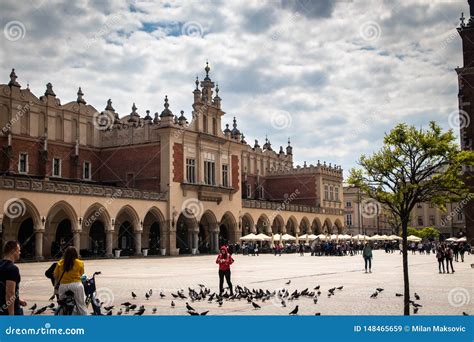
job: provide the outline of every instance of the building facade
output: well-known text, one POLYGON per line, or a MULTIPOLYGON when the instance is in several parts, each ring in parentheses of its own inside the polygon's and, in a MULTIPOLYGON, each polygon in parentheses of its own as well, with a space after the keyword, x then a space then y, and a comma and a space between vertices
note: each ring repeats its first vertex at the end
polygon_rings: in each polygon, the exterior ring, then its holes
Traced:
POLYGON ((177 254, 215 252, 222 242, 235 243, 243 235, 253 232, 299 234, 343 231, 342 167, 319 162, 315 165, 294 166, 292 144, 274 150, 268 138, 261 147, 256 139, 251 147, 238 128, 236 117, 221 130, 225 116, 218 88, 209 76, 210 68, 206 64, 204 80, 195 82, 191 114, 186 117, 182 110, 178 116, 172 113, 169 99, 165 96, 162 110, 153 114, 148 110, 141 116, 134 102, 129 115, 119 116, 109 98, 103 112, 87 103, 80 87, 76 99, 63 105, 48 82, 44 96, 38 97, 18 82, 16 72, 12 70, 9 83, 0 85, 0 142, 2 149, 0 156, 0 176, 1 236, 3 241, 17 239, 22 243, 24 256, 38 259, 54 256, 63 244, 72 243, 85 255, 112 255, 115 248, 126 254, 140 255, 145 247, 151 253, 177 254))
MULTIPOLYGON (((397 234, 397 225, 393 217, 389 211, 375 201, 364 196, 361 192, 359 188, 352 186, 344 187, 345 217, 345 225, 348 229, 349 233, 353 235, 359 234, 372 235, 374 234, 385 235, 397 234)), ((463 203, 446 203, 446 211, 442 211, 436 206, 430 203, 418 203, 412 212, 410 220, 409 227, 419 229, 427 227, 433 227, 439 230, 442 239, 454 236, 455 237, 465 233, 466 229, 465 217, 463 211, 464 206, 463 203)))
MULTIPOLYGON (((458 86, 459 90, 458 94, 461 147, 464 150, 472 151, 474 142, 474 0, 468 0, 470 11, 470 15, 468 20, 464 19, 464 14, 461 15, 461 22, 457 30, 462 40, 463 66, 455 69, 458 75, 458 86)), ((474 201, 471 196, 468 201, 463 206, 465 220, 467 241, 474 242, 474 201)), ((474 169, 471 167, 465 167, 464 174, 466 181, 471 193, 474 193, 474 169)))

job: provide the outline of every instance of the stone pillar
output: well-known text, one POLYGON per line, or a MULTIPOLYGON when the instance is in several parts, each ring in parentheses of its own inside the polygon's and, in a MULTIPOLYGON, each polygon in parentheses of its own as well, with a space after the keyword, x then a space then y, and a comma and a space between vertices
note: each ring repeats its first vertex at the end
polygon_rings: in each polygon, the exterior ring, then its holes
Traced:
POLYGON ((219 245, 218 232, 219 231, 215 230, 211 232, 211 246, 212 252, 218 252, 219 249, 219 245))
POLYGON ((43 235, 44 231, 42 230, 39 230, 35 231, 35 259, 38 260, 42 260, 44 259, 43 254, 43 235))
POLYGON ((81 231, 79 230, 74 230, 73 233, 73 242, 74 246, 79 254, 80 254, 80 235, 81 231))
POLYGON ((193 234, 193 242, 192 247, 198 250, 198 231, 194 231, 193 234))
POLYGON ((107 230, 106 233, 106 257, 113 257, 113 235, 114 231, 112 230, 107 230))
POLYGON ((169 232, 169 251, 167 251, 167 254, 174 256, 178 255, 178 252, 176 246, 176 229, 175 231, 174 229, 169 232))
POLYGON ((135 255, 139 256, 142 255, 142 240, 141 242, 142 235, 142 231, 136 231, 135 234, 135 255))

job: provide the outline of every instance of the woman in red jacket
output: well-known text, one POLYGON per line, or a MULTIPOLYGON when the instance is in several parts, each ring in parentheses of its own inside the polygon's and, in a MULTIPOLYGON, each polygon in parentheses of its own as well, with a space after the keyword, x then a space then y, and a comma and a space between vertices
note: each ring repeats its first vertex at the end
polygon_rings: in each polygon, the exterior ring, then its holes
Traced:
POLYGON ((220 253, 217 258, 216 262, 219 266, 219 295, 221 296, 223 292, 223 288, 224 278, 225 277, 227 284, 230 289, 230 295, 233 295, 233 289, 231 281, 231 275, 230 266, 234 261, 231 255, 229 254, 226 246, 222 246, 220 249, 220 253))

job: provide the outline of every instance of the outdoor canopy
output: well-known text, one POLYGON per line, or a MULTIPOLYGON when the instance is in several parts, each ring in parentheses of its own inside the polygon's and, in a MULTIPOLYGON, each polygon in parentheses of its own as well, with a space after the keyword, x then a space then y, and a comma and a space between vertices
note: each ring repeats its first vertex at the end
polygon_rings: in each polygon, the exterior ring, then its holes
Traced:
POLYGON ((416 236, 412 235, 411 235, 407 237, 407 240, 413 242, 418 242, 422 240, 422 239, 416 236))
POLYGON ((240 240, 247 241, 252 241, 259 240, 259 239, 255 234, 251 233, 247 235, 240 238, 240 240))

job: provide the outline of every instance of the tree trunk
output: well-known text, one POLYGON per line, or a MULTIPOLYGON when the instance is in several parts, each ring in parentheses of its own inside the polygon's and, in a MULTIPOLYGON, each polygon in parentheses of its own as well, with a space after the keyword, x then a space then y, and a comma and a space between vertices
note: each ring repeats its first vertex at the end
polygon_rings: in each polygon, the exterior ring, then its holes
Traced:
POLYGON ((407 236, 408 220, 402 220, 402 244, 403 252, 402 250, 403 266, 404 290, 404 315, 410 315, 410 301, 409 281, 408 262, 408 247, 407 236))

